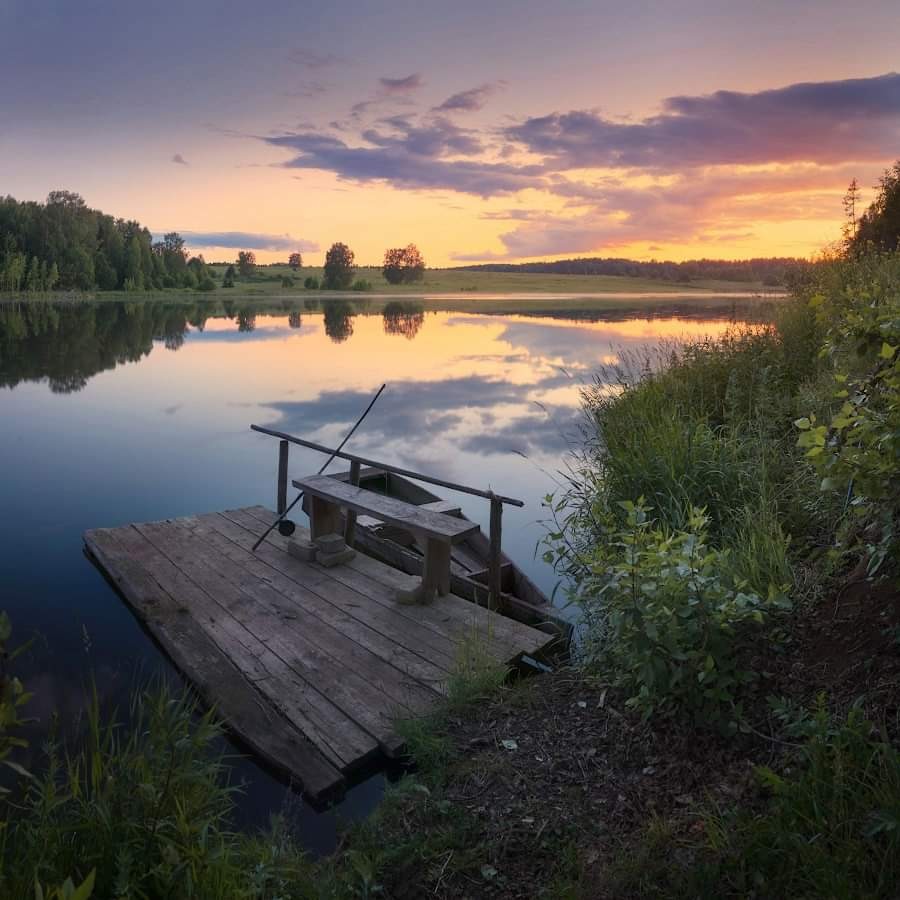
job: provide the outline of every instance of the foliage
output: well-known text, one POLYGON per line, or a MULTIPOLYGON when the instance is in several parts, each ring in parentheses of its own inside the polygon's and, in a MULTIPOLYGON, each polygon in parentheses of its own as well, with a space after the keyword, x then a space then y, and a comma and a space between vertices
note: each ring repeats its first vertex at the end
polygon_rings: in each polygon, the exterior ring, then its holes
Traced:
POLYGON ((366 292, 371 291, 373 287, 370 281, 363 279, 357 279, 352 285, 352 290, 358 292, 366 292))
POLYGON ((755 770, 759 786, 768 796, 760 803, 733 809, 708 807, 686 837, 677 835, 677 828, 655 820, 645 831, 640 844, 615 864, 610 874, 611 892, 617 896, 664 896, 674 898, 780 898, 852 900, 863 897, 874 900, 894 898, 900 877, 900 755, 854 707, 843 721, 831 720, 821 699, 817 710, 793 724, 793 732, 804 740, 779 774, 764 766, 755 770))
MULTIPOLYGON (((87 712, 86 732, 77 750, 66 754, 51 743, 44 776, 29 786, 10 825, 3 849, 2 896, 23 897, 32 893, 34 882, 54 882, 67 871, 89 880, 93 871, 97 897, 190 898, 282 898, 310 896, 304 856, 277 828, 267 835, 256 837, 235 833, 228 828, 235 790, 226 784, 227 767, 213 751, 221 732, 210 713, 201 715, 192 699, 157 688, 134 696, 128 729, 102 717, 96 692, 87 712)), ((65 886, 54 895, 66 898, 65 886)))
POLYGON ((153 245, 151 233, 136 222, 116 218, 90 208, 78 194, 65 191, 52 191, 44 203, 18 202, 11 197, 0 198, 0 290, 42 292, 60 288, 68 290, 164 289, 168 283, 181 285, 186 265, 183 242, 177 234, 166 235, 162 242, 153 245))
POLYGON ((353 252, 348 246, 337 241, 327 251, 324 265, 322 287, 331 290, 346 290, 352 284, 356 267, 353 252))
POLYGON ((290 253, 288 264, 292 270, 296 271, 301 268, 303 264, 302 259, 302 254, 297 251, 290 253))
POLYGON ((873 248, 882 251, 895 251, 900 249, 900 160, 890 168, 886 169, 880 180, 876 198, 860 218, 853 238, 849 243, 849 248, 852 254, 862 254, 873 248))
POLYGON ((853 551, 863 547, 867 555, 869 575, 875 575, 887 561, 895 565, 900 542, 900 253, 884 254, 873 252, 864 257, 833 261, 816 284, 809 301, 828 330, 824 350, 836 365, 834 396, 841 407, 831 416, 819 417, 812 411, 794 421, 801 433, 798 443, 820 472, 822 491, 843 496, 849 504, 850 519, 840 538, 841 549, 853 551))
MULTIPOLYGON (((27 741, 15 733, 26 723, 21 717, 21 710, 31 697, 25 690, 20 680, 8 672, 8 665, 26 648, 23 646, 11 651, 7 647, 12 631, 11 623, 5 611, 0 611, 0 765, 23 777, 30 777, 20 764, 11 758, 14 750, 27 747, 27 741)), ((0 785, 0 797, 10 792, 0 785)))
POLYGON ((293 277, 289 276, 282 276, 281 280, 281 284, 282 288, 290 288, 294 286, 294 281, 293 277))
POLYGON ((242 277, 246 278, 254 274, 257 263, 255 253, 250 250, 245 251, 243 250, 238 252, 237 267, 238 271, 242 277))
POLYGON ((313 276, 307 276, 304 281, 304 288, 308 290, 319 290, 319 279, 313 276))
POLYGON ((701 510, 693 509, 684 532, 660 529, 645 503, 625 501, 626 528, 610 534, 608 543, 598 545, 585 563, 591 574, 581 580, 578 592, 593 630, 589 653, 591 663, 602 667, 628 695, 627 703, 645 716, 687 711, 697 723, 734 730, 740 722, 739 690, 754 678, 746 667, 740 652, 748 631, 764 623, 767 611, 785 604, 774 585, 765 601, 731 576, 727 552, 708 547, 708 519, 701 510))
POLYGON ((216 285, 212 278, 207 275, 197 284, 197 290, 203 292, 208 292, 216 289, 216 285))
POLYGON ((382 273, 386 281, 393 285, 420 281, 424 278, 425 262, 420 250, 413 243, 403 248, 392 248, 385 251, 382 273))

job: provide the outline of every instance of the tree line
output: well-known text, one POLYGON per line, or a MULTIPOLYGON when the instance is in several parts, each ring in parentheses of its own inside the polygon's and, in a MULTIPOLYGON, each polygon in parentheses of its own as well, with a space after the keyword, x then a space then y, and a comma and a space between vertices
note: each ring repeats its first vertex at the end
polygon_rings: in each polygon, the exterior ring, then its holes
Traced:
POLYGON ((52 191, 45 202, 17 201, 9 196, 0 199, 0 291, 91 290, 163 290, 169 288, 192 288, 207 290, 214 288, 213 274, 201 256, 190 257, 183 239, 174 231, 155 243, 149 230, 136 221, 117 218, 89 207, 79 194, 66 191, 52 191))
POLYGON ((805 269, 809 264, 801 259, 789 257, 757 258, 745 260, 726 260, 704 259, 679 262, 667 261, 639 261, 622 258, 601 258, 597 257, 514 264, 490 263, 459 267, 463 271, 510 272, 537 274, 608 275, 613 276, 642 277, 687 284, 698 279, 743 282, 757 282, 773 287, 787 284, 794 274, 805 269))

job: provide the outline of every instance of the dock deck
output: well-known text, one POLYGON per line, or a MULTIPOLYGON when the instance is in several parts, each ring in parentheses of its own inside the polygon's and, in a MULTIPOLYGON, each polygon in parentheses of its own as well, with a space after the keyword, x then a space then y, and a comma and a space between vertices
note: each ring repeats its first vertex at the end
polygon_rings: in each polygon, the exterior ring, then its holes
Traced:
POLYGON ((419 580, 360 553, 347 563, 329 568, 288 555, 286 539, 274 531, 254 554, 251 546, 276 515, 260 506, 156 522, 88 531, 84 537, 87 549, 179 669, 246 745, 318 801, 341 791, 352 774, 381 755, 395 757, 403 746, 393 727, 397 717, 425 713, 447 692, 449 680, 471 648, 500 664, 510 663, 521 654, 538 654, 555 637, 451 594, 426 605, 400 605, 396 591, 413 589, 419 580))

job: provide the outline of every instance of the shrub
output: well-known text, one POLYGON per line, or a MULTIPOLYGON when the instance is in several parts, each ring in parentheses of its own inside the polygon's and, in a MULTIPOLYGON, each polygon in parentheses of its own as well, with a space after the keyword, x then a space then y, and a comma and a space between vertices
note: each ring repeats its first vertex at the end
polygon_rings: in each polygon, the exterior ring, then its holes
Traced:
POLYGON ((313 276, 307 276, 304 281, 304 288, 310 290, 318 290, 320 286, 319 279, 313 276))
POLYGON ((900 548, 900 254, 871 254, 858 260, 835 262, 826 270, 809 302, 829 328, 825 349, 837 363, 835 398, 841 405, 834 415, 819 419, 813 412, 794 421, 801 432, 798 442, 822 476, 821 489, 844 496, 849 504, 849 526, 841 536, 840 547, 846 551, 863 550, 868 558, 868 573, 875 576, 888 560, 895 564, 900 548))
POLYGON ((290 288, 294 286, 294 281, 293 277, 289 276, 281 276, 281 284, 282 288, 290 288))
POLYGON ((732 577, 727 551, 718 551, 708 546, 708 519, 701 510, 693 509, 685 531, 673 531, 662 528, 649 517, 650 509, 641 501, 621 503, 626 516, 626 528, 611 533, 607 544, 598 545, 585 563, 591 574, 581 581, 577 594, 593 627, 589 654, 591 663, 601 665, 628 694, 627 704, 644 714, 686 712, 699 724, 734 730, 740 722, 740 689, 754 678, 752 671, 742 668, 741 650, 750 631, 763 624, 769 610, 786 607, 786 601, 774 586, 765 599, 747 589, 746 584, 732 577))
POLYGON ((357 279, 352 285, 352 290, 359 292, 366 292, 372 290, 373 286, 371 282, 365 279, 357 279))
POLYGON ((216 288, 215 282, 209 276, 205 276, 198 284, 196 289, 199 291, 206 292, 215 290, 216 288))

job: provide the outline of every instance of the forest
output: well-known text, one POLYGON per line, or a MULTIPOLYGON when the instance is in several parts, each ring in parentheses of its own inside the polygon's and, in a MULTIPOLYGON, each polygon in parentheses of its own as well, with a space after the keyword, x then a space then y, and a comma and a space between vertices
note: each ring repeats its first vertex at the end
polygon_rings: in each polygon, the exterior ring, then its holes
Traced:
POLYGON ((0 198, 0 291, 46 292, 53 290, 162 290, 172 288, 213 289, 211 274, 201 256, 189 257, 183 240, 176 232, 166 234, 161 241, 153 242, 151 232, 136 221, 117 218, 89 207, 80 195, 67 191, 52 191, 44 203, 29 201, 20 202, 11 197, 0 198))

